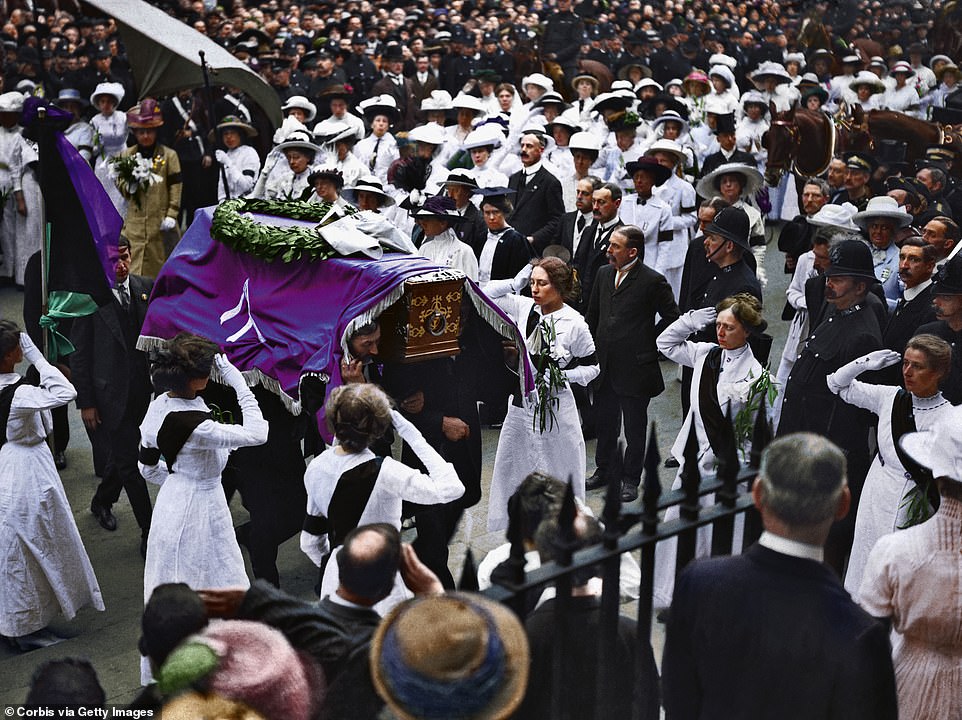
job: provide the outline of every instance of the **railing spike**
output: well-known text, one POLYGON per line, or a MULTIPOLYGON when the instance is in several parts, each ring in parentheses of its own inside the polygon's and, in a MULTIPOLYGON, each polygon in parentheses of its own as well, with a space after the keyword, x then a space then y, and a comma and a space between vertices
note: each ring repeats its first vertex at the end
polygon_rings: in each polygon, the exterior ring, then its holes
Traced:
POLYGON ((558 517, 560 547, 559 548, 559 563, 563 565, 570 564, 574 546, 578 543, 574 525, 577 514, 577 510, 573 488, 573 478, 569 476, 558 517))
POLYGON ((656 423, 652 422, 646 450, 642 500, 644 531, 653 534, 658 522, 658 502, 662 494, 660 475, 661 458, 659 453, 656 428, 656 423))
POLYGON ((773 432, 767 417, 767 396, 763 394, 760 402, 753 429, 751 453, 750 454, 750 467, 757 470, 760 466, 762 453, 773 438, 773 432))
POLYGON ((699 502, 698 497, 701 479, 699 467, 699 444, 694 423, 692 420, 684 451, 684 460, 681 475, 681 486, 685 496, 680 506, 680 513, 683 518, 690 519, 697 519, 699 502))
POLYGON ((480 589, 477 575, 477 571, 472 549, 468 547, 466 553, 458 586, 458 590, 464 592, 476 592, 480 589))
POLYGON ((619 441, 615 454, 612 459, 608 476, 606 494, 601 519, 604 526, 603 541, 607 547, 614 547, 620 534, 619 527, 619 520, 622 511, 621 482, 623 475, 623 461, 624 445, 619 441))

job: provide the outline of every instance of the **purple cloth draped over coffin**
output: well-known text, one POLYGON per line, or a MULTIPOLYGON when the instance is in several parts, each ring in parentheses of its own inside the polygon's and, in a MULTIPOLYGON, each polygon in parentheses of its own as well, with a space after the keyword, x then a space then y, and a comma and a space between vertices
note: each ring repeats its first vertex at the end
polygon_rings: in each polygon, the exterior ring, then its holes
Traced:
MULTIPOLYGON (((349 322, 383 302, 409 278, 441 269, 423 257, 386 252, 380 260, 351 256, 318 261, 268 262, 235 250, 209 237, 214 207, 198 210, 192 223, 156 279, 142 331, 142 346, 149 346, 152 339, 168 339, 185 330, 208 338, 220 346, 235 366, 246 373, 257 371, 278 384, 276 388, 296 403, 299 399, 299 380, 305 374, 319 374, 329 377, 328 390, 340 384, 341 339, 349 322)), ((508 326, 523 344, 522 336, 511 320, 470 282, 464 288, 508 326)), ((311 227, 314 223, 259 216, 258 222, 311 227)), ((530 367, 525 365, 526 389, 534 388, 530 367)))

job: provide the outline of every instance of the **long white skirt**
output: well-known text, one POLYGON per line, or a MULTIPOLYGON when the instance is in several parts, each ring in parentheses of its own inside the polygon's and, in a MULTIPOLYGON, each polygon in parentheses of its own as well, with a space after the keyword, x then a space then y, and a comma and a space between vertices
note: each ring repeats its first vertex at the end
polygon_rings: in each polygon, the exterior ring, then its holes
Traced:
POLYGON ((581 500, 585 498, 586 449, 574 396, 568 386, 559 393, 559 404, 555 411, 555 425, 541 434, 535 426, 534 403, 526 401, 522 408, 510 403, 499 439, 490 492, 488 514, 488 531, 506 530, 508 524, 507 501, 527 475, 535 471, 550 475, 564 482, 572 480, 575 496, 581 500))
MULTIPOLYGON (((231 514, 219 477, 200 479, 174 473, 167 476, 157 495, 149 532, 144 577, 144 600, 146 604, 155 588, 161 584, 182 582, 196 590, 208 588, 248 588, 250 584, 241 551, 236 539, 231 514)), ((151 679, 149 664, 142 657, 141 680, 145 686, 151 679)))
MULTIPOLYGON (((656 609, 670 606, 673 595, 677 557, 677 536, 661 541, 656 545, 654 579, 653 605, 656 609)), ((696 532, 695 559, 710 556, 712 541, 712 525, 707 525, 699 528, 696 532)), ((743 542, 745 513, 739 513, 735 518, 732 555, 740 554, 743 542)), ((665 512, 663 523, 680 518, 680 507, 676 505, 668 508, 665 512)), ((715 504, 715 494, 711 493, 700 498, 700 507, 707 507, 715 504)), ((681 467, 672 485, 672 491, 681 488, 681 467)), ((708 467, 700 467, 703 478, 712 473, 713 458, 708 467)), ((740 490, 746 490, 744 484, 740 490)))
POLYGON ((0 449, 0 570, 0 634, 9 637, 23 636, 46 627, 59 611, 68 619, 73 618, 79 609, 88 605, 103 611, 104 603, 95 574, 83 544, 49 447, 44 443, 24 445, 9 441, 0 449))
MULTIPOLYGON (((904 495, 914 486, 914 482, 906 477, 891 464, 882 465, 877 454, 866 477, 858 505, 853 542, 844 582, 845 589, 858 601, 858 592, 869 554, 876 543, 882 536, 897 531, 905 521, 905 511, 901 506, 904 495)), ((892 448, 887 454, 891 457, 895 454, 892 448)))

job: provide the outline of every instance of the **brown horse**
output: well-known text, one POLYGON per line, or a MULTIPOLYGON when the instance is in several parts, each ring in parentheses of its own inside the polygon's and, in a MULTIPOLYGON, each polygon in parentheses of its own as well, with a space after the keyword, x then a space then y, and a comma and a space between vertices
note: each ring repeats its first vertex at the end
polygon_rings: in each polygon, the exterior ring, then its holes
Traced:
MULTIPOLYGON (((958 127, 920 120, 899 112, 875 110, 862 114, 860 106, 854 106, 852 110, 852 121, 856 127, 867 133, 871 140, 867 149, 873 150, 876 142, 882 140, 893 140, 907 143, 906 162, 913 163, 924 156, 927 147, 945 145, 962 152, 962 137, 958 127)), ((962 168, 953 168, 953 175, 962 176, 962 168)))
POLYGON ((770 109, 772 120, 770 127, 763 137, 763 143, 768 153, 765 176, 765 183, 776 188, 785 172, 794 172, 796 185, 800 196, 804 178, 821 174, 826 170, 835 152, 836 140, 835 124, 825 113, 801 108, 778 113, 772 104, 770 109))

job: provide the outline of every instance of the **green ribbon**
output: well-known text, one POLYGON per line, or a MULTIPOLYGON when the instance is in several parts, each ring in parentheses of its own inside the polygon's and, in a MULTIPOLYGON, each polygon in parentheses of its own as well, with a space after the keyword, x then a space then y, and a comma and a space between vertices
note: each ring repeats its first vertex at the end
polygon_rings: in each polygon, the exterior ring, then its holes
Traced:
POLYGON ((80 293, 63 291, 51 291, 48 297, 48 313, 40 317, 40 326, 48 332, 49 339, 47 353, 49 359, 54 360, 74 352, 75 348, 68 338, 57 330, 60 320, 87 316, 95 312, 98 306, 89 295, 80 293))

